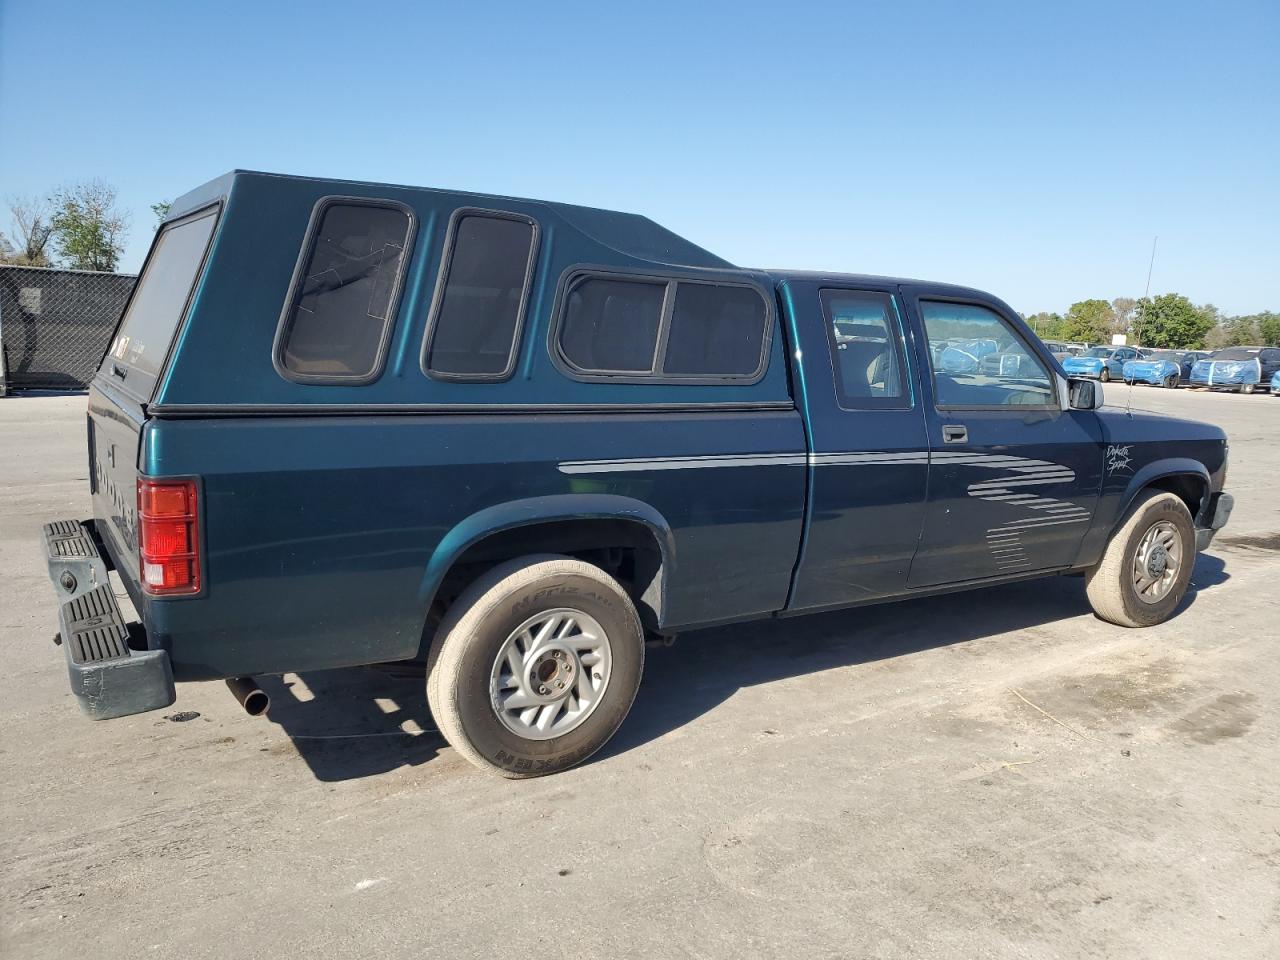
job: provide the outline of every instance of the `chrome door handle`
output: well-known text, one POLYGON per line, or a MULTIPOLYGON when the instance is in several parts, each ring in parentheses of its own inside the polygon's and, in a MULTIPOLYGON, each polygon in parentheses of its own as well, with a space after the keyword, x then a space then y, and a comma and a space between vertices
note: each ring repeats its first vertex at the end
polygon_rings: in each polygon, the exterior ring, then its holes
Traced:
POLYGON ((945 443, 967 443, 968 439, 967 427, 960 425, 943 425, 943 439, 945 443))

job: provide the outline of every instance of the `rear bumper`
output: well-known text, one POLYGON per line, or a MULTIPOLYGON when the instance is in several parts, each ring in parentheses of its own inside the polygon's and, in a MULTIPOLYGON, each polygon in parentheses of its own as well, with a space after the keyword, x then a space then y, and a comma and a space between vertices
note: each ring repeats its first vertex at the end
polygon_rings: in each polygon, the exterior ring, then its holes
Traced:
POLYGON ((1196 526, 1196 551, 1204 551, 1209 547, 1217 531, 1223 528, 1227 524, 1234 505, 1234 499, 1230 494, 1220 493, 1213 495, 1204 517, 1204 526, 1196 526))
POLYGON ((45 524, 44 536, 49 575, 59 602, 59 639, 66 659, 70 686, 84 713, 94 719, 109 719, 166 707, 177 697, 167 652, 145 649, 146 639, 141 623, 125 623, 108 577, 109 565, 99 550, 91 527, 74 519, 45 524))

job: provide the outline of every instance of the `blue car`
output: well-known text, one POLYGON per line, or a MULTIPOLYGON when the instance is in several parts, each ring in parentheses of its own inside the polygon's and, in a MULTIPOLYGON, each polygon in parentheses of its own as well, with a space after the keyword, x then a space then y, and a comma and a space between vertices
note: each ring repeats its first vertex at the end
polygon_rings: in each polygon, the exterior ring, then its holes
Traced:
POLYGON ((1280 396, 1280 370, 1278 370, 1273 376, 1270 385, 1272 396, 1280 396))
POLYGON ((1196 362, 1192 368, 1190 380, 1193 385, 1219 390, 1229 390, 1248 394, 1274 386, 1274 376, 1280 369, 1280 348, 1253 346, 1237 346, 1218 351, 1209 358, 1196 362))
POLYGON ((937 353, 941 368, 951 373, 977 373, 981 370, 984 358, 995 355, 1000 351, 995 340, 983 339, 974 339, 949 343, 937 353))
POLYGON ((1176 388, 1181 382, 1189 380, 1193 363, 1207 355, 1193 351, 1162 350, 1153 352, 1137 359, 1126 361, 1122 369, 1123 380, 1131 384, 1137 382, 1161 386, 1168 388, 1176 388))
POLYGON ((1086 377, 1106 382, 1113 379, 1120 379, 1123 375, 1123 366, 1126 361, 1137 359, 1142 355, 1136 348, 1123 346, 1117 347, 1098 346, 1090 349, 1076 357, 1069 357, 1061 362, 1063 369, 1069 377, 1086 377))

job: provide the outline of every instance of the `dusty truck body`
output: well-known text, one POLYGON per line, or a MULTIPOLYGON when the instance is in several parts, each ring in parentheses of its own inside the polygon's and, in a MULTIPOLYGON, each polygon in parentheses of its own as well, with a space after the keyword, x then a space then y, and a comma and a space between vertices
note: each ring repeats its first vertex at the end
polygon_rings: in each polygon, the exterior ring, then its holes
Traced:
POLYGON ((1228 517, 1225 437, 1215 426, 1101 409, 1097 384, 1070 380, 1006 304, 978 290, 888 278, 739 269, 642 217, 550 203, 413 188, 234 172, 179 199, 161 229, 88 399, 92 518, 51 522, 45 541, 71 683, 87 714, 105 719, 169 705, 178 683, 414 659, 427 662, 429 702, 445 736, 474 762, 514 777, 549 772, 582 760, 606 741, 627 714, 640 680, 645 638, 738 621, 839 608, 1078 571, 1100 616, 1132 627, 1167 619, 1182 598, 1196 553, 1228 517), (127 624, 111 593, 113 569, 140 618, 127 624), (978 360, 960 347, 982 342, 978 360))

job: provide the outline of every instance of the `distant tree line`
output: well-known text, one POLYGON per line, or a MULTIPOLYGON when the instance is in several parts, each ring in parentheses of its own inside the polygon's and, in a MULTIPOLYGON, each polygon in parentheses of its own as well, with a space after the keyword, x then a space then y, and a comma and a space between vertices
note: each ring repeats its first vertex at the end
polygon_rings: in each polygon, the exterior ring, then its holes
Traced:
POLYGON ((1136 299, 1120 297, 1113 300, 1091 299, 1074 303, 1065 315, 1043 312, 1024 317, 1041 339, 1073 342, 1110 343, 1113 335, 1124 334, 1130 343, 1149 347, 1179 349, 1215 349, 1236 345, 1280 345, 1280 314, 1268 311, 1255 314, 1226 317, 1212 304, 1196 305, 1180 294, 1169 293, 1136 299))
MULTIPOLYGON (((19 197, 8 200, 9 230, 0 232, 0 263, 38 267, 55 267, 108 272, 117 270, 129 226, 129 216, 117 208, 117 195, 114 187, 96 178, 57 188, 46 197, 19 197)), ((158 223, 168 213, 168 202, 152 204, 158 223)))

